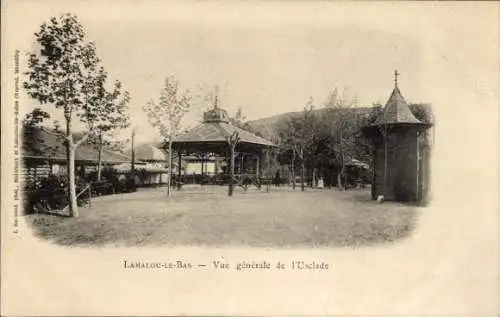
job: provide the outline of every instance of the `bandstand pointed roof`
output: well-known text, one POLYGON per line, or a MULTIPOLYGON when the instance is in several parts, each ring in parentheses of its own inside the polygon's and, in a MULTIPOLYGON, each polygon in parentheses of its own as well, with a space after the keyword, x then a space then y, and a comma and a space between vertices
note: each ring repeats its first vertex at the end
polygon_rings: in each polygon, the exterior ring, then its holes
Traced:
POLYGON ((272 142, 256 135, 250 132, 233 125, 229 121, 229 117, 224 109, 221 109, 216 107, 204 113, 203 122, 189 131, 174 138, 172 145, 175 147, 203 147, 227 144, 227 138, 236 133, 238 133, 240 139, 239 144, 257 148, 270 147, 277 147, 272 142))

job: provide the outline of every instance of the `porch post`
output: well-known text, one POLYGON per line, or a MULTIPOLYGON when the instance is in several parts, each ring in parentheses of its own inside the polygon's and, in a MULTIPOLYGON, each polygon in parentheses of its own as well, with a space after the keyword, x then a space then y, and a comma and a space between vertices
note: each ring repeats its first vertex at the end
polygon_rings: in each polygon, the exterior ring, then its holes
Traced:
POLYGON ((203 185, 204 171, 204 152, 201 156, 201 181, 200 179, 201 185, 203 185))
POLYGON ((260 150, 257 154, 256 159, 256 172, 255 170, 256 176, 259 180, 260 179, 261 173, 261 166, 260 161, 261 157, 261 153, 260 150))

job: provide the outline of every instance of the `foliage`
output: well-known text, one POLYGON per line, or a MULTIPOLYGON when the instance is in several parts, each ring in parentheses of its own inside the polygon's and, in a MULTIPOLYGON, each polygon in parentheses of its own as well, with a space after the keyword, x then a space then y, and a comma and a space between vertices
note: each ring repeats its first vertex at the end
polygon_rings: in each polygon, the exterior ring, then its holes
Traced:
POLYGON ((160 93, 159 103, 151 100, 146 103, 143 108, 147 115, 148 119, 152 126, 158 129, 161 135, 168 144, 168 155, 169 177, 167 189, 167 195, 170 195, 171 182, 172 176, 172 141, 176 134, 180 132, 180 127, 181 121, 185 113, 189 111, 192 98, 189 93, 189 91, 181 92, 179 84, 175 77, 171 76, 165 79, 164 86, 160 93))
POLYGON ((34 127, 38 126, 46 120, 44 119, 50 119, 50 114, 38 107, 34 109, 29 113, 24 116, 23 121, 23 126, 28 127, 34 127))
POLYGON ((171 140, 180 129, 180 124, 184 114, 189 110, 192 97, 189 95, 189 91, 181 92, 179 84, 175 77, 171 76, 165 79, 164 86, 160 93, 160 97, 158 102, 150 99, 143 108, 147 116, 149 121, 153 127, 157 128, 161 135, 167 142, 171 140))
POLYGON ((102 127, 102 123, 116 117, 117 107, 110 107, 109 99, 111 95, 105 89, 107 74, 101 65, 96 53, 95 44, 86 40, 83 26, 74 15, 68 13, 53 18, 41 25, 40 31, 34 34, 38 45, 35 53, 28 54, 28 63, 27 80, 23 83, 28 95, 42 104, 49 104, 62 111, 65 119, 65 130, 63 134, 65 141, 67 153, 67 172, 70 200, 70 215, 77 216, 77 209, 74 166, 74 156, 76 148, 86 140, 95 127, 102 127), (73 124, 75 119, 87 124, 88 129, 78 141, 73 138, 73 124))
POLYGON ((130 98, 129 91, 123 90, 121 81, 115 81, 114 86, 112 91, 107 91, 103 88, 103 94, 97 102, 101 103, 100 107, 106 111, 99 111, 95 121, 94 122, 94 126, 89 136, 89 143, 95 144, 99 149, 104 145, 109 145, 112 143, 107 140, 116 129, 124 129, 130 126, 130 120, 128 103, 130 102, 130 98))
POLYGON ((369 164, 371 160, 370 150, 371 146, 369 142, 363 135, 360 128, 374 121, 379 112, 378 107, 367 113, 366 108, 356 108, 356 97, 346 97, 346 93, 341 96, 336 88, 327 98, 323 109, 315 110, 312 99, 310 99, 302 113, 296 116, 291 116, 277 124, 277 132, 279 139, 279 143, 282 149, 278 156, 279 161, 283 164, 290 164, 293 159, 294 165, 303 161, 308 170, 317 170, 320 176, 334 171, 338 174, 345 172, 345 165, 354 158, 369 164), (303 156, 299 155, 302 148, 303 156))
POLYGON ((42 104, 52 104, 57 108, 63 110, 66 120, 70 121, 73 115, 79 117, 83 122, 92 123, 95 119, 95 102, 100 96, 101 92, 99 88, 104 79, 102 70, 98 66, 99 60, 96 54, 95 45, 91 42, 86 42, 83 26, 79 22, 76 17, 70 14, 63 14, 57 20, 54 16, 49 22, 42 24, 39 32, 35 33, 35 38, 39 45, 39 52, 28 54, 28 79, 24 84, 29 96, 37 100, 42 104))
MULTIPOLYGON (((61 210, 68 205, 68 177, 62 176, 49 175, 51 176, 33 181, 24 182, 24 190, 23 192, 25 196, 23 200, 25 202, 24 209, 25 213, 42 212, 56 210, 61 210)), ((82 190, 87 185, 82 179, 77 179, 76 186, 78 191, 82 190)), ((86 203, 86 197, 82 196, 76 201, 80 207, 86 203)))
POLYGON ((430 104, 426 104, 419 103, 415 104, 411 104, 409 105, 410 109, 417 119, 425 123, 434 123, 434 118, 432 112, 432 110, 430 104))

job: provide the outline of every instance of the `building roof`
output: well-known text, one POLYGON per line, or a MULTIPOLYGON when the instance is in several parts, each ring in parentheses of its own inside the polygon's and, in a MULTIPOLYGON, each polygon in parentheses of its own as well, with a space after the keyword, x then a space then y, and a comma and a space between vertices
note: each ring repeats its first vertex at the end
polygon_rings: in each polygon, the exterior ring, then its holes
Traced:
POLYGON ((234 133, 239 133, 240 143, 241 144, 251 145, 259 147, 275 147, 275 144, 248 131, 242 129, 229 123, 227 113, 225 110, 218 108, 214 108, 204 113, 204 121, 200 124, 189 131, 177 137, 173 141, 173 145, 176 146, 190 145, 192 146, 196 145, 201 146, 204 144, 227 144, 227 137, 230 137, 234 133))
POLYGON ((204 142, 220 142, 227 143, 226 138, 230 136, 235 132, 239 133, 240 141, 242 143, 249 143, 268 146, 275 146, 273 143, 252 133, 225 122, 204 122, 186 133, 174 139, 173 143, 204 142))
POLYGON ((408 104, 402 95, 397 85, 395 85, 391 95, 388 100, 383 111, 382 115, 378 117, 374 124, 374 125, 397 124, 422 124, 422 122, 415 117, 411 111, 408 104))
MULTIPOLYGON (((46 128, 37 127, 23 128, 22 149, 22 157, 30 159, 41 159, 62 162, 66 162, 66 150, 63 137, 55 135, 53 131, 47 131, 46 128)), ((75 161, 81 163, 97 163, 98 161, 99 152, 93 145, 85 144, 85 143, 78 146, 75 152, 75 161)), ((130 158, 125 155, 103 148, 101 159, 103 164, 116 164, 124 162, 130 162, 130 158)))
POLYGON ((137 160, 146 161, 167 162, 166 153, 162 151, 162 150, 155 146, 150 144, 142 144, 142 145, 135 147, 135 159, 137 160))
POLYGON ((344 165, 348 166, 352 166, 357 167, 364 169, 369 169, 369 165, 354 158, 350 158, 352 159, 348 159, 348 162, 344 165))
MULTIPOLYGON (((137 171, 142 171, 148 173, 168 173, 169 169, 167 168, 155 166, 151 166, 142 164, 136 164, 133 168, 137 171)), ((115 171, 123 173, 128 173, 131 169, 131 164, 129 163, 121 163, 123 164, 115 165, 112 167, 115 171)), ((176 172, 176 168, 174 166, 171 170, 175 173, 176 172)))

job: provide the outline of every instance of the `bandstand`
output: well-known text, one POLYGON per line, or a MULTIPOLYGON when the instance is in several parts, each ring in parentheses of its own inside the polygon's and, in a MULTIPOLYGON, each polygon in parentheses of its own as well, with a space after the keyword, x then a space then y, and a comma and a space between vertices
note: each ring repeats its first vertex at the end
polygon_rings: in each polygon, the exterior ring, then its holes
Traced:
MULTIPOLYGON (((219 184, 228 182, 228 195, 232 196, 234 184, 242 181, 244 175, 246 179, 251 179, 259 185, 262 178, 262 165, 264 149, 277 147, 273 143, 252 133, 231 124, 226 110, 220 108, 216 106, 204 113, 202 123, 185 133, 180 135, 173 140, 172 145, 172 149, 177 152, 177 156, 179 167, 183 156, 195 156, 200 158, 202 166, 206 158, 216 162, 214 182, 219 184), (235 164, 239 174, 235 178, 235 164)), ((179 180, 182 179, 180 168, 177 176, 179 180)))

